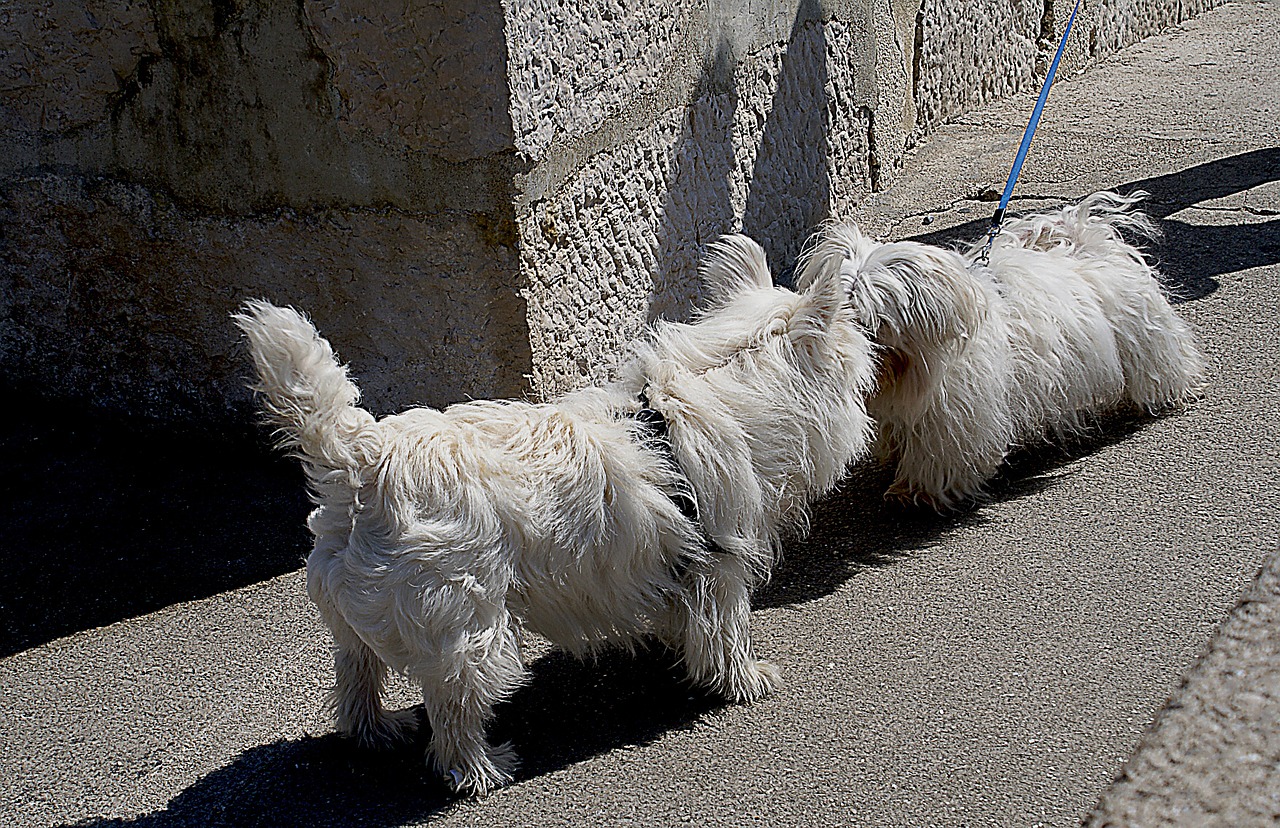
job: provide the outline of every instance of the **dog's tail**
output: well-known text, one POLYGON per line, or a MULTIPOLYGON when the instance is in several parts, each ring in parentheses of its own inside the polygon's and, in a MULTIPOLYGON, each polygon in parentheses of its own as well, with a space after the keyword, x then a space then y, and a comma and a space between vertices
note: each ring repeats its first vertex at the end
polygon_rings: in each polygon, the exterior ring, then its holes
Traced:
POLYGON ((1108 191, 1101 191, 1092 194, 1077 204, 1053 211, 1011 221, 1002 228, 1002 234, 1016 239, 1019 247, 1044 250, 1056 249, 1077 258, 1114 256, 1119 250, 1130 256, 1141 257, 1133 243, 1159 239, 1159 228, 1137 207, 1147 196, 1146 192, 1137 191, 1127 196, 1108 191))
POLYGON ((360 393, 326 341, 304 315, 294 309, 277 307, 263 300, 251 300, 231 318, 247 337, 258 375, 258 383, 253 387, 261 396, 267 420, 276 426, 280 445, 298 454, 318 495, 322 494, 333 483, 359 489, 359 473, 374 464, 381 446, 373 415, 357 407, 360 393))

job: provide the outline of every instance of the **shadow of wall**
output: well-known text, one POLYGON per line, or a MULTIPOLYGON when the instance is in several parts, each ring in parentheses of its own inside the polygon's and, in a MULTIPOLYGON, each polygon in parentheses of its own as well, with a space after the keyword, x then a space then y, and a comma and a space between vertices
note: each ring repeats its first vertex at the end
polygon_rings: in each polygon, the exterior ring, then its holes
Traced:
MULTIPOLYGON (((1266 148, 1220 158, 1160 176, 1126 182, 1113 189, 1123 194, 1148 192, 1142 208, 1162 230, 1162 237, 1148 245, 1148 253, 1156 262, 1173 304, 1201 299, 1219 288, 1219 275, 1280 262, 1280 219, 1220 225, 1193 224, 1175 218, 1177 213, 1197 205, 1238 194, 1280 179, 1280 148, 1266 148)), ((964 247, 986 235, 990 219, 985 217, 945 229, 911 236, 912 240, 945 247, 964 247)))

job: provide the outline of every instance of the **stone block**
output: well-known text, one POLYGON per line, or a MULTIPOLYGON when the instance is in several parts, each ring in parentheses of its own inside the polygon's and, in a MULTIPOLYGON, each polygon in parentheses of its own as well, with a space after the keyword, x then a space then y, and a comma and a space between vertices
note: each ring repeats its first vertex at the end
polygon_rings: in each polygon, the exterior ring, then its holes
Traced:
POLYGON ((194 215, 138 185, 48 175, 10 183, 0 208, 4 257, 0 298, 0 361, 10 382, 39 386, 55 397, 88 397, 102 405, 159 420, 230 416, 247 400, 251 366, 228 317, 246 298, 261 297, 307 311, 349 364, 370 409, 385 414, 419 402, 438 406, 470 398, 520 392, 529 361, 524 302, 508 280, 517 263, 514 245, 475 220, 413 216, 390 210, 327 210, 304 214, 288 211, 248 218, 194 215))
MULTIPOLYGON (((351 364, 375 410, 492 396, 547 396, 607 377, 648 322, 689 317, 703 300, 697 264, 718 234, 741 231, 758 238, 784 281, 814 226, 889 184, 907 149, 948 117, 1037 84, 1065 16, 1065 0, 701 0, 695 2, 411 0, 392 6, 372 0, 172 0, 166 3, 14 0, 0 18, 0 377, 156 418, 244 416, 246 363, 226 316, 244 297, 263 296, 308 310, 351 364)), ((1069 71, 1217 2, 1213 0, 1100 0, 1085 7, 1064 71, 1069 71)))

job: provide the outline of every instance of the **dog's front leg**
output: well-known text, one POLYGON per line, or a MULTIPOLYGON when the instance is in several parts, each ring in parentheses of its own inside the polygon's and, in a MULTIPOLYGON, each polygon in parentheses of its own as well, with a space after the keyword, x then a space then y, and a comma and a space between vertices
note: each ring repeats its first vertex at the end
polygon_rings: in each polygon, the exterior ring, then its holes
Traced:
POLYGON ((734 702, 751 702, 768 695, 783 686, 777 666, 754 658, 750 630, 750 586, 752 582, 747 568, 739 556, 720 550, 715 561, 702 570, 688 573, 681 629, 675 632, 682 640, 683 660, 691 680, 714 690, 734 702))

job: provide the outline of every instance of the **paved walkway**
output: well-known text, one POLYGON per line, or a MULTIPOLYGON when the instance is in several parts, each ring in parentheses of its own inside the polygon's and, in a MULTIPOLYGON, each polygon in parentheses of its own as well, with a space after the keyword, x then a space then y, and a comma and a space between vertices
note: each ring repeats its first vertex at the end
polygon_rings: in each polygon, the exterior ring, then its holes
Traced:
MULTIPOLYGON (((51 642, 28 630, 23 648, 0 659, 0 823, 13 826, 412 825, 986 826, 1077 825, 1272 825, 1280 818, 1280 409, 1280 139, 1280 4, 1235 2, 1125 51, 1054 90, 1013 209, 1077 199, 1100 187, 1145 188, 1168 237, 1155 251, 1203 340, 1214 378, 1204 401, 1179 417, 1116 422, 1087 446, 1030 452, 1012 465, 995 502, 957 520, 902 514, 881 504, 882 477, 867 471, 819 507, 812 538, 788 545, 785 561, 756 603, 759 650, 783 668, 789 685, 778 696, 751 707, 727 707, 686 688, 659 655, 609 656, 583 666, 552 653, 534 653, 532 681, 500 711, 495 736, 515 741, 525 763, 516 784, 481 801, 455 803, 421 773, 420 745, 385 754, 360 751, 333 735, 321 707, 331 668, 325 640, 296 569, 133 617, 95 598, 96 614, 80 611, 95 584, 43 585, 50 630, 61 616, 111 621, 51 642)), ((939 132, 909 160, 890 190, 859 208, 862 220, 875 232, 940 240, 978 235, 992 207, 971 197, 1002 183, 1032 100, 1024 96, 969 115, 939 132)), ((174 578, 184 577, 228 540, 215 520, 199 520, 171 550, 174 578)), ((247 540, 254 524, 295 518, 300 506, 284 498, 266 518, 227 518, 247 540)), ((273 468, 248 475, 243 489, 276 486, 273 468)), ((410 688, 397 684, 400 704, 413 704, 410 688)))

